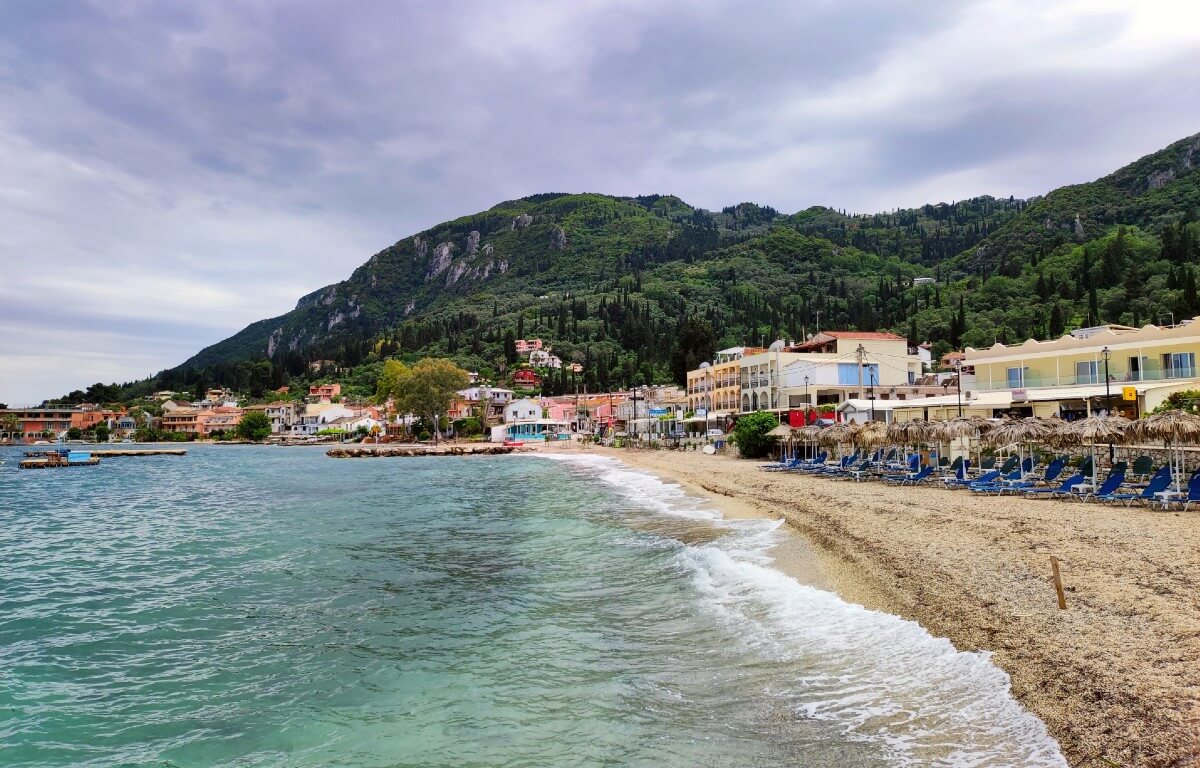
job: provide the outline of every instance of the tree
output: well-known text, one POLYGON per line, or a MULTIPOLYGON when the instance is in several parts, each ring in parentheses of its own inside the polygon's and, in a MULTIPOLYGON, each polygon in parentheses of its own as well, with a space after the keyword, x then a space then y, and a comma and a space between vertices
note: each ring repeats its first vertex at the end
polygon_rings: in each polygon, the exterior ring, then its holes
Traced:
POLYGON ((0 417, 0 432, 6 433, 10 436, 16 436, 21 430, 21 423, 17 417, 13 414, 5 414, 0 417))
POLYGON ((780 423, 774 414, 764 411, 759 411, 739 418, 734 428, 734 432, 741 455, 745 458, 757 458, 767 455, 773 439, 767 434, 780 423))
POLYGON ((503 342, 504 357, 503 359, 506 364, 515 364, 519 356, 516 350, 515 338, 512 331, 505 331, 503 342))
POLYGON ((70 440, 81 440, 83 436, 82 429, 73 426, 68 429, 67 434, 67 438, 70 440))
POLYGON ((270 420, 265 411, 261 410, 250 410, 243 415, 236 428, 238 436, 247 440, 259 441, 264 440, 271 435, 272 427, 270 420))
POLYGON ((466 437, 481 435, 483 432, 483 423, 479 417, 471 416, 459 420, 453 423, 457 434, 466 437))
MULTIPOLYGON (((467 387, 469 383, 469 374, 449 360, 441 358, 424 358, 410 368, 392 370, 395 376, 389 383, 383 380, 389 373, 386 367, 380 378, 379 390, 386 385, 400 412, 410 412, 421 417, 429 423, 437 425, 441 416, 447 411, 458 391, 467 387)), ((436 444, 438 431, 435 427, 433 436, 436 444)))
POLYGON ((109 427, 104 423, 98 423, 94 428, 95 439, 97 443, 106 443, 109 438, 109 427))
POLYGON ((398 405, 401 396, 400 389, 401 382, 409 375, 410 368, 398 360, 388 360, 384 364, 376 384, 376 399, 378 403, 383 404, 390 398, 398 405))
POLYGON ((715 354, 715 335, 712 325, 706 321, 695 317, 688 317, 680 326, 676 336, 676 344, 671 356, 671 366, 673 379, 680 385, 685 384, 687 371, 697 369, 701 363, 712 359, 715 354))

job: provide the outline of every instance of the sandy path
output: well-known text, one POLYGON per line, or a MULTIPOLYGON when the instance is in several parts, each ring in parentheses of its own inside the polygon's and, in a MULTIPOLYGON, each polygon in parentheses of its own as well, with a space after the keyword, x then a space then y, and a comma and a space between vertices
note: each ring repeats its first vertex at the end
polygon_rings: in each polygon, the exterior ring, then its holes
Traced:
POLYGON ((844 597, 912 619, 964 650, 988 650, 1011 677, 1015 696, 1046 721, 1073 766, 1200 766, 1200 511, 1180 513, 1070 502, 972 496, 969 492, 928 487, 906 489, 760 471, 756 463, 695 453, 591 450, 617 457, 631 465, 781 517, 816 543, 830 580, 844 597), (1061 559, 1069 610, 1059 612, 1049 575, 1051 554, 1061 559))

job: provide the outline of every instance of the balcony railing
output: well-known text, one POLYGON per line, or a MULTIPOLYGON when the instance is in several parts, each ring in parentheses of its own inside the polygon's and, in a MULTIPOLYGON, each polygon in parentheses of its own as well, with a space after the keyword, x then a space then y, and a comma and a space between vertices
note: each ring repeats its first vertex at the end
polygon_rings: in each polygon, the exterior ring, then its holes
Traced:
MULTIPOLYGON (((1094 374, 1085 374, 1060 377, 1025 375, 1019 381, 1011 379, 994 380, 989 383, 986 378, 977 377, 976 388, 982 391, 990 391, 1025 388, 1062 387, 1100 385, 1105 383, 1104 371, 1094 374)), ((1195 378, 1200 375, 1200 371, 1195 367, 1179 367, 1165 370, 1126 371, 1111 369, 1109 373, 1109 380, 1112 386, 1119 386, 1132 383, 1154 381, 1165 381, 1195 378)))

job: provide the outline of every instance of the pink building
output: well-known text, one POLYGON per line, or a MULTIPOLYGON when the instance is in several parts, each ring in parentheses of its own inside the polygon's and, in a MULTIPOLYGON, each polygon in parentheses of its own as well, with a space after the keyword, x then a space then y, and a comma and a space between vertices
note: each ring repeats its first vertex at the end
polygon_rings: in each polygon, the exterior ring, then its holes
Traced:
POLYGON ((542 405, 546 410, 547 414, 547 418, 553 421, 559 421, 573 423, 576 417, 576 404, 574 398, 547 398, 542 400, 542 405))
POLYGON ((519 339, 515 341, 516 350, 518 354, 526 354, 532 351, 543 349, 543 341, 539 338, 533 339, 519 339))

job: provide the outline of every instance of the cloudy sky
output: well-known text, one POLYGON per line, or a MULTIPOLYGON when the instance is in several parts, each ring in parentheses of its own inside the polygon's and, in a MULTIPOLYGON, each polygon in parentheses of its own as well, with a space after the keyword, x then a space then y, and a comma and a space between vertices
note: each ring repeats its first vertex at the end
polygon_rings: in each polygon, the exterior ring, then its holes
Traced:
POLYGON ((235 3, 9 0, 0 7, 0 402, 29 403, 98 381, 130 381, 176 363, 254 320, 287 312, 299 296, 342 278, 378 249, 440 221, 535 192, 673 193, 708 209, 751 199, 788 212, 820 203, 862 212, 986 194, 1027 196, 1098 176, 1200 129, 1200 7, 1186 2, 788 2, 575 0, 571 2, 310 2, 247 0, 235 3))

